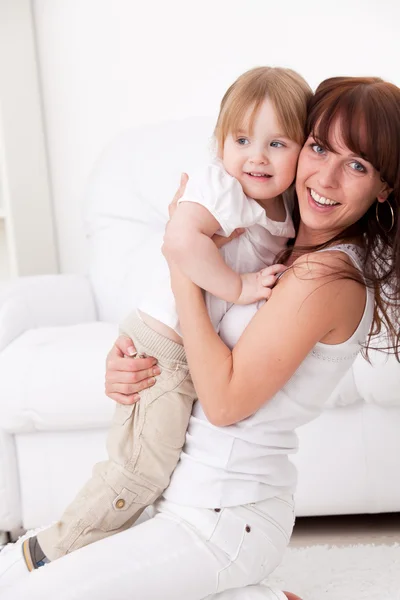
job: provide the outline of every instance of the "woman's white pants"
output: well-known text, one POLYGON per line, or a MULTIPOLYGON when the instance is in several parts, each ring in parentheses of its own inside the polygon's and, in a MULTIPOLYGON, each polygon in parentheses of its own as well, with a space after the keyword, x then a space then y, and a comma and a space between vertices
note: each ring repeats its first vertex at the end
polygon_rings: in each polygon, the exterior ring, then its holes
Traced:
POLYGON ((158 600, 259 600, 280 600, 286 597, 269 589, 266 579, 280 562, 291 535, 294 522, 294 508, 292 495, 284 495, 256 503, 232 508, 209 509, 181 506, 162 499, 154 505, 152 517, 128 530, 80 549, 41 568, 30 574, 21 582, 2 591, 2 600, 158 600))

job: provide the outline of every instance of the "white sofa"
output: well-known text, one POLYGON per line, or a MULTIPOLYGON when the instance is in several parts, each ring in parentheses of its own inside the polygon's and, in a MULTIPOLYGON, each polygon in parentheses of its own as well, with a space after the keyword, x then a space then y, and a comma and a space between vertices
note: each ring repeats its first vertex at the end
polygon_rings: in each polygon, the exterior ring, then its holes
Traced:
MULTIPOLYGON (((169 200, 176 189, 180 171, 192 169, 207 159, 212 123, 207 117, 150 126, 124 134, 114 141, 99 160, 88 185, 85 218, 90 259, 89 276, 71 275, 42 276, 19 279, 0 287, 0 532, 40 526, 55 519, 90 474, 93 463, 103 458, 106 432, 114 406, 103 392, 105 358, 118 332, 117 322, 135 305, 139 288, 152 276, 153 259, 160 246, 169 200)), ((300 450, 294 459, 299 469, 297 515, 314 515, 400 511, 400 365, 392 358, 374 355, 372 367, 361 356, 330 402, 330 407, 318 420, 299 430, 300 450)))

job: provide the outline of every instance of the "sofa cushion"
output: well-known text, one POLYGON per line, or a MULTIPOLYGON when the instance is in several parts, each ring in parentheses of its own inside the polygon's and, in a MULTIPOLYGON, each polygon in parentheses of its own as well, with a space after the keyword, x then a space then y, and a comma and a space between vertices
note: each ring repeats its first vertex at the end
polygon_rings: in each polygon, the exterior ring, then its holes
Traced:
POLYGON ((9 432, 54 431, 103 427, 108 425, 114 409, 114 403, 105 396, 104 389, 105 362, 106 356, 118 334, 118 327, 114 324, 96 322, 64 327, 52 327, 28 330, 11 343, 0 355, 0 418, 2 429, 9 432))
MULTIPOLYGON (((92 322, 78 325, 32 329, 25 332, 11 343, 0 355, 0 420, 2 429, 10 433, 38 431, 56 431, 108 427, 114 408, 114 403, 105 396, 104 389, 105 362, 106 356, 118 334, 118 328, 114 323, 92 322)), ((382 354, 374 353, 372 367, 359 355, 353 368, 338 386, 330 399, 328 406, 344 406, 363 399, 369 403, 385 406, 399 406, 398 382, 399 366, 392 356, 387 360, 382 354)))
POLYGON ((6 433, 0 429, 0 527, 0 531, 10 531, 17 528, 20 524, 20 512, 21 508, 20 489, 17 454, 13 436, 6 433))
POLYGON ((356 359, 353 369, 355 382, 359 395, 366 403, 379 405, 383 407, 400 407, 400 395, 399 391, 400 383, 400 365, 393 354, 390 355, 373 349, 370 353, 370 363, 360 355, 356 359))

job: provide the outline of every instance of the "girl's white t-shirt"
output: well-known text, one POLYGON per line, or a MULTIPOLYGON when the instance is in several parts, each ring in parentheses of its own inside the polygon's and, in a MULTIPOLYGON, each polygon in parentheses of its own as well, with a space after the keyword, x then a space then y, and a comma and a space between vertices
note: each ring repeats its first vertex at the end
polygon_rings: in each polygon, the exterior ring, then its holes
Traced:
MULTIPOLYGON (((186 441, 178 464, 172 476, 170 484, 164 494, 165 498, 178 504, 211 508, 233 506, 260 501, 284 493, 294 493, 297 481, 297 471, 288 456, 297 451, 298 443, 296 428, 320 416, 325 404, 342 377, 351 367, 370 330, 374 307, 374 298, 371 290, 366 289, 366 304, 362 318, 354 334, 345 342, 335 345, 319 343, 315 346, 281 390, 252 416, 236 424, 226 427, 216 427, 208 421, 199 401, 195 403, 186 436, 186 441)), ((262 302, 257 305, 242 306, 234 305, 221 320, 220 337, 232 349, 262 302)), ((342 245, 334 247, 349 256, 357 268, 361 269, 362 255, 356 245, 342 245)), ((268 331, 260 334, 268 336, 268 331)))
MULTIPOLYGON (((195 202, 207 208, 220 224, 221 228, 218 233, 227 237, 237 228, 246 228, 245 233, 224 246, 220 251, 225 263, 238 273, 256 272, 274 263, 276 256, 285 248, 289 238, 294 237, 295 233, 291 215, 293 204, 290 193, 285 193, 283 199, 286 211, 285 221, 279 222, 268 218, 263 207, 254 200, 245 195, 239 182, 224 170, 221 160, 215 160, 204 168, 191 175, 184 195, 178 202, 195 202)), ((151 279, 152 283, 144 288, 137 308, 170 327, 181 335, 174 297, 171 290, 169 268, 161 251, 158 264, 153 266, 151 279)), ((205 299, 209 315, 215 329, 219 332, 219 324, 223 316, 232 305, 206 292, 205 299)))

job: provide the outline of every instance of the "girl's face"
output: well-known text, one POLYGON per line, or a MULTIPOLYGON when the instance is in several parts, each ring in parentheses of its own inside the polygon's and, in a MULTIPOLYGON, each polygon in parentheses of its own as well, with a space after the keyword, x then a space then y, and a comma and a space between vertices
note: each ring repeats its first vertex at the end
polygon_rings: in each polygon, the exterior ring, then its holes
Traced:
POLYGON ((379 174, 370 163, 361 157, 355 155, 343 142, 339 121, 332 125, 331 138, 332 152, 319 145, 313 138, 309 137, 300 153, 296 178, 296 188, 301 218, 300 232, 308 232, 308 238, 307 243, 321 243, 339 234, 362 217, 376 200, 384 202, 391 191, 387 184, 382 181, 379 174))
POLYGON ((278 121, 272 103, 266 98, 257 112, 251 132, 248 125, 251 113, 251 107, 245 117, 243 129, 235 133, 229 134, 225 140, 222 155, 222 161, 227 172, 239 181, 246 195, 262 203, 275 198, 288 189, 294 180, 297 162, 301 146, 285 135, 278 121))

